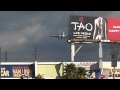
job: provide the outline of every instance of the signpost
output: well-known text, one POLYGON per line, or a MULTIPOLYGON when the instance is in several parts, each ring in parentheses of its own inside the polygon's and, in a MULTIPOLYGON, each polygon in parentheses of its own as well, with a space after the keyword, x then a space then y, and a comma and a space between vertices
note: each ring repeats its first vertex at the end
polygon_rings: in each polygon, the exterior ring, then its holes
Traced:
POLYGON ((113 68, 113 79, 115 79, 115 67, 117 67, 117 63, 119 51, 119 44, 117 43, 112 43, 110 44, 110 48, 111 60, 111 65, 113 68))
POLYGON ((112 55, 111 57, 112 61, 112 65, 110 66, 114 67, 118 67, 117 66, 118 55, 112 55))

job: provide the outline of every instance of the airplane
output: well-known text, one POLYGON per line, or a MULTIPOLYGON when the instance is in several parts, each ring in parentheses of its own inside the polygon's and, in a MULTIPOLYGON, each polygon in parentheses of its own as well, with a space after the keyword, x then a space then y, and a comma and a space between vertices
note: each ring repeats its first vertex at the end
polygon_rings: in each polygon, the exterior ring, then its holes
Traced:
POLYGON ((65 35, 65 33, 63 32, 59 35, 53 35, 50 37, 57 37, 59 39, 64 39, 69 36, 65 35))

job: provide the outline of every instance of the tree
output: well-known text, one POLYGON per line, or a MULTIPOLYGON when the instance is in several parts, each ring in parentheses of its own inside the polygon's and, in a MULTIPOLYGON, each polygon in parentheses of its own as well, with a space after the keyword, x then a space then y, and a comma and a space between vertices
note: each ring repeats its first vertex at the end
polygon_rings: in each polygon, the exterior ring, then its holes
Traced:
POLYGON ((86 79, 86 78, 87 73, 86 75, 87 71, 86 69, 82 67, 78 67, 78 73, 77 71, 78 75, 78 79, 86 79))
POLYGON ((86 72, 85 68, 80 67, 76 67, 76 65, 72 63, 71 64, 67 64, 64 69, 63 75, 63 79, 85 79, 86 74, 87 70, 86 72))
POLYGON ((37 79, 44 79, 43 76, 44 75, 39 74, 34 78, 37 79))
POLYGON ((77 72, 77 68, 76 68, 75 64, 71 63, 72 64, 67 64, 64 69, 63 76, 63 78, 68 79, 77 79, 76 72, 77 72))

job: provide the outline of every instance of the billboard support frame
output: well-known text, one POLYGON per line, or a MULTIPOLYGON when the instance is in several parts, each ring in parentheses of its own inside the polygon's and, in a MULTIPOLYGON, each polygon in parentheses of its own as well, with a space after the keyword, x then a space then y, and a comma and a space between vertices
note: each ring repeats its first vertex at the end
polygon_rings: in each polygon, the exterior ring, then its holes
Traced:
POLYGON ((102 65, 103 59, 103 53, 102 42, 99 42, 99 69, 101 70, 101 74, 103 70, 103 63, 102 65))
POLYGON ((75 43, 73 42, 69 43, 71 44, 71 62, 74 62, 75 52, 75 43))
POLYGON ((72 62, 76 61, 75 60, 75 56, 80 49, 81 49, 84 44, 80 45, 76 51, 75 49, 75 45, 76 43, 75 42, 71 42, 71 40, 68 40, 68 43, 70 43, 71 48, 70 52, 71 56, 70 55, 71 61, 72 62))
POLYGON ((115 79, 115 67, 113 67, 113 79, 115 79))

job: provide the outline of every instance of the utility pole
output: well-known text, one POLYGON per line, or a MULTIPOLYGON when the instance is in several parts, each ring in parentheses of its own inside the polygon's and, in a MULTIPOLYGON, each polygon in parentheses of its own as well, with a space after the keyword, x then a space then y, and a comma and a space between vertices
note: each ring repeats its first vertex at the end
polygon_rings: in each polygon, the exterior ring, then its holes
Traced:
POLYGON ((7 51, 5 51, 5 62, 7 62, 7 51))
POLYGON ((113 79, 115 79, 115 67, 113 67, 113 79))
POLYGON ((0 48, 0 80, 1 78, 1 46, 0 48))
MULTIPOLYGON (((71 62, 72 62, 76 61, 74 60, 75 56, 75 42, 70 42, 71 48, 71 62)), ((74 15, 74 13, 76 12, 72 11, 73 15, 74 15)))
POLYGON ((99 68, 102 75, 103 69, 103 53, 102 42, 99 42, 99 68))
POLYGON ((35 58, 35 61, 37 61, 37 56, 40 54, 37 54, 37 49, 35 45, 35 52, 36 53, 32 54, 35 58))

